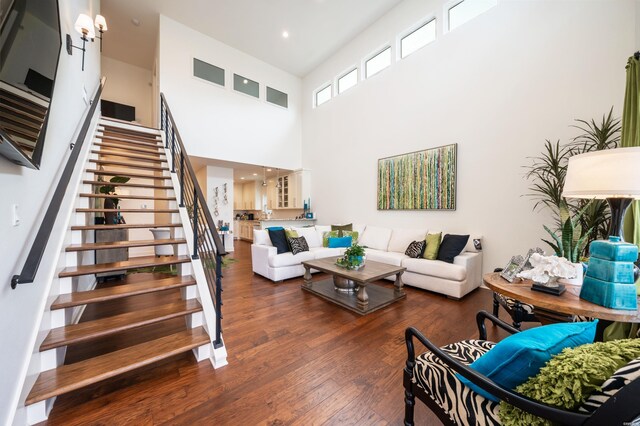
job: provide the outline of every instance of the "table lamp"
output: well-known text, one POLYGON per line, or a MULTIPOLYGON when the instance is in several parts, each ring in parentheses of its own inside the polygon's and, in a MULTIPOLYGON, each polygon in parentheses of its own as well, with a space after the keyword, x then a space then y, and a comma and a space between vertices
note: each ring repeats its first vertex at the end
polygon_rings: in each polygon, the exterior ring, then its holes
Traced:
POLYGON ((599 199, 606 199, 610 207, 611 213, 611 221, 608 235, 619 236, 623 242, 622 228, 625 211, 634 199, 640 199, 640 147, 610 149, 570 156, 562 196, 568 198, 599 199))
POLYGON ((640 147, 633 147, 598 151, 572 156, 569 161, 562 195, 567 198, 606 199, 611 211, 611 221, 609 231, 609 241, 592 241, 590 248, 591 258, 580 293, 580 298, 605 307, 616 309, 637 310, 636 288, 633 284, 637 278, 638 269, 633 264, 638 255, 638 249, 634 244, 623 243, 623 221, 625 212, 633 200, 640 198, 640 147))

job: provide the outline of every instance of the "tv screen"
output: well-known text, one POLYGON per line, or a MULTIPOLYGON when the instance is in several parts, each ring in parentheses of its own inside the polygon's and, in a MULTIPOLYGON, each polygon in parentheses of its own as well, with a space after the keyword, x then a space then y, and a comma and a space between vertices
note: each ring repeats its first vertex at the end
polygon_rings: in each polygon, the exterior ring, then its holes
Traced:
POLYGON ((103 116, 117 119, 127 121, 135 121, 135 107, 106 100, 101 100, 101 108, 103 116))

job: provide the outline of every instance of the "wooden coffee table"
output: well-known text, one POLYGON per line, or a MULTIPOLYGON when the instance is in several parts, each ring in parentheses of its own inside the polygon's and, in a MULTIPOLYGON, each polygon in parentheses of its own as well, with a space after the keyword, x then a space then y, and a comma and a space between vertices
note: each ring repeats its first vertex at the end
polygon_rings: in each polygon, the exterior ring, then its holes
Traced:
POLYGON ((401 277, 406 268, 367 260, 364 267, 359 270, 349 270, 338 266, 334 263, 340 257, 330 257, 326 258, 301 262, 305 268, 304 281, 301 288, 352 311, 362 315, 378 310, 398 300, 405 298, 406 294, 403 290, 403 283, 401 277), (334 277, 351 280, 357 284, 357 291, 352 293, 336 290, 334 283, 334 277), (371 283, 392 275, 396 276, 393 290, 371 283), (318 270, 332 275, 332 278, 316 281, 312 281, 311 269, 318 270))

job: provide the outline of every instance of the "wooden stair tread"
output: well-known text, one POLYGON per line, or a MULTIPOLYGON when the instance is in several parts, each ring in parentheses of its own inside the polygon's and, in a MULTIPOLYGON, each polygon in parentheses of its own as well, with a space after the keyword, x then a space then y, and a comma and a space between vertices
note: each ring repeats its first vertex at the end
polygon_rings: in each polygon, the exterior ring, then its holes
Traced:
POLYGON ((135 369, 209 343, 209 337, 202 327, 180 332, 154 340, 72 364, 66 365, 41 373, 36 381, 27 398, 25 404, 30 405, 83 387, 135 369))
POLYGON ((152 175, 127 171, 100 170, 96 169, 87 169, 86 172, 88 173, 92 173, 97 175, 110 176, 125 175, 129 177, 141 178, 146 179, 157 179, 168 180, 172 178, 170 176, 160 175, 156 176, 152 175))
MULTIPOLYGON (((177 209, 118 209, 122 213, 177 213, 180 211, 177 209)), ((84 213, 97 213, 99 212, 104 213, 109 212, 113 212, 113 209, 95 208, 78 208, 75 212, 84 213)))
POLYGON ((142 140, 133 139, 129 139, 117 136, 113 136, 105 134, 100 135, 96 135, 95 138, 102 141, 112 141, 111 144, 116 142, 120 145, 130 145, 138 147, 149 148, 163 148, 161 139, 156 142, 146 142, 142 140))
POLYGON ((186 240, 183 238, 178 238, 174 239, 164 239, 142 240, 121 241, 109 242, 94 243, 76 244, 68 246, 65 250, 69 252, 109 249, 116 249, 136 247, 140 247, 162 245, 185 244, 186 240))
POLYGON ((95 230, 118 229, 126 229, 149 228, 155 228, 178 227, 182 227, 182 223, 167 223, 163 224, 125 224, 103 225, 75 225, 71 227, 71 230, 95 230))
POLYGON ((64 294, 58 296, 51 306, 51 310, 60 309, 100 302, 137 295, 161 291, 188 286, 197 284, 195 280, 192 276, 177 276, 158 280, 153 280, 130 284, 126 284, 103 288, 87 291, 64 294))
POLYGON ((164 152, 158 149, 138 147, 134 146, 122 146, 122 145, 110 142, 94 142, 94 146, 102 147, 112 149, 118 149, 136 152, 152 154, 164 154, 164 152))
MULTIPOLYGON (((110 117, 101 117, 99 125, 103 127, 108 127, 116 129, 122 128, 114 124, 122 124, 130 126, 134 126, 146 130, 137 131, 140 133, 147 133, 151 134, 154 132, 158 133, 161 129, 154 127, 144 125, 137 123, 129 122, 110 117), (146 132, 150 129, 152 132, 146 132)), ((124 130, 135 131, 131 129, 126 129, 124 130)))
POLYGON ((127 261, 123 261, 90 265, 81 265, 72 267, 68 267, 62 270, 59 274, 60 279, 61 278, 100 273, 140 268, 186 263, 191 261, 191 257, 187 255, 182 255, 178 256, 165 256, 161 257, 147 256, 131 258, 127 261))
MULTIPOLYGON (((173 186, 167 185, 140 184, 127 182, 128 183, 118 183, 114 185, 119 187, 122 186, 141 188, 167 189, 173 190, 173 186)), ((102 181, 84 180, 83 183, 85 184, 98 185, 102 186, 106 185, 110 185, 110 182, 106 181, 102 181)))
POLYGON ((96 198, 107 198, 130 199, 147 199, 162 200, 169 201, 177 199, 175 196, 163 197, 152 195, 115 195, 117 196, 105 194, 81 193, 79 197, 96 198))
POLYGON ((156 166, 145 164, 118 161, 114 160, 104 160, 90 159, 89 161, 93 163, 105 165, 116 165, 134 168, 138 168, 152 170, 164 171, 168 171, 169 169, 168 167, 156 166))
POLYGON ((84 342, 112 334, 173 318, 201 311, 202 307, 196 299, 188 299, 154 307, 125 313, 113 316, 51 329, 39 348, 41 352, 63 346, 84 342))
MULTIPOLYGON (((90 152, 104 156, 123 157, 143 161, 160 162, 167 162, 166 158, 161 158, 160 152, 155 156, 142 155, 133 153, 113 151, 109 150, 102 149, 100 150, 93 150, 90 152)), ((164 157, 164 155, 161 156, 164 157)))

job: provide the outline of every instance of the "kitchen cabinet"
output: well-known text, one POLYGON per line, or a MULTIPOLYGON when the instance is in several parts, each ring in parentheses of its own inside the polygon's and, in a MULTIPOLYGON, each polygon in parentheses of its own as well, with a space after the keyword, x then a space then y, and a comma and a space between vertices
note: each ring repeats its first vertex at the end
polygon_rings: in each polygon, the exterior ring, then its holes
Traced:
POLYGON ((281 187, 277 189, 277 195, 276 193, 278 209, 300 209, 304 208, 304 202, 310 198, 310 171, 306 170, 299 170, 287 175, 283 176, 279 178, 280 185, 281 187))
POLYGON ((278 208, 278 195, 276 185, 276 180, 275 179, 267 181, 266 194, 267 202, 266 202, 268 210, 273 210, 278 208))
POLYGON ((242 184, 234 183, 234 187, 233 185, 234 191, 234 210, 241 210, 245 208, 243 206, 244 204, 243 186, 242 184))
MULTIPOLYGON (((241 225, 240 227, 241 221, 239 220, 234 220, 233 235, 235 240, 236 239, 240 239, 241 237, 241 225)), ((235 201, 234 204, 235 206, 235 201)))
POLYGON ((239 239, 251 242, 253 241, 253 232, 256 221, 239 221, 239 239))

